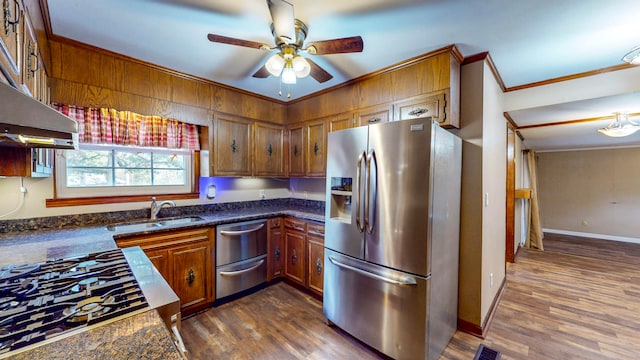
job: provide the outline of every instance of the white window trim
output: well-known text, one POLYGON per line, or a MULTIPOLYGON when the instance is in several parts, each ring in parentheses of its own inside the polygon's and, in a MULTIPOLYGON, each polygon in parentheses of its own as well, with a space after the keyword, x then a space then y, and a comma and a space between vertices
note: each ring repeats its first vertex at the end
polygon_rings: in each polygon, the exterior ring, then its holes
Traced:
POLYGON ((186 165, 185 168, 185 175, 187 180, 184 185, 163 185, 141 186, 120 186, 90 187, 66 187, 66 167, 65 150, 55 150, 55 176, 56 198, 71 198, 121 196, 192 193, 194 179, 193 172, 193 154, 190 150, 170 149, 146 148, 110 145, 94 145, 82 144, 79 149, 86 150, 103 150, 120 149, 130 151, 137 151, 160 153, 177 153, 185 156, 186 165))

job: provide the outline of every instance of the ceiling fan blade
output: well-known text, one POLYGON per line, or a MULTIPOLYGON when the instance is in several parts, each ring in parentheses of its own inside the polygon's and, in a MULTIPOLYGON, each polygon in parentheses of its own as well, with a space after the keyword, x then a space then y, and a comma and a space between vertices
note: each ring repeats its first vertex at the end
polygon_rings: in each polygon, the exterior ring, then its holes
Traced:
POLYGON ((351 37, 315 42, 308 45, 306 49, 310 54, 320 55, 341 53, 362 52, 363 50, 363 42, 361 36, 354 36, 356 37, 351 37))
POLYGON ((304 59, 309 63, 311 69, 310 70, 310 74, 314 79, 320 83, 326 82, 327 81, 333 78, 334 77, 314 62, 311 60, 307 58, 304 59))
POLYGON ((278 46, 282 42, 289 44, 295 43, 296 39, 295 22, 293 7, 293 5, 283 0, 267 0, 268 7, 272 18, 275 35, 278 40, 277 42, 278 46))
POLYGON ((268 50, 270 49, 268 45, 262 43, 251 41, 234 38, 218 35, 212 34, 208 34, 207 38, 209 41, 214 42, 227 44, 259 49, 264 50, 268 50))
POLYGON ((270 76, 270 72, 266 69, 266 66, 262 66, 257 72, 252 75, 253 77, 258 78, 266 78, 270 76))

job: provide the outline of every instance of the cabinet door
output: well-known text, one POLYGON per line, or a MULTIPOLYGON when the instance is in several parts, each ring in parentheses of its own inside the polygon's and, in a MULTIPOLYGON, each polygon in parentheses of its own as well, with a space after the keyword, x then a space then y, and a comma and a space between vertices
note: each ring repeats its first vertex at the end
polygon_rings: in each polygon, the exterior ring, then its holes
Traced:
POLYGON ((326 173, 326 120, 321 120, 312 122, 307 125, 306 149, 307 157, 306 155, 307 163, 306 176, 313 177, 324 177, 326 173))
POLYGON ((168 250, 164 249, 162 250, 146 250, 145 253, 150 260, 158 271, 171 287, 173 288, 171 274, 169 270, 169 259, 168 250))
POLYGON ((285 245, 286 249, 285 253, 286 255, 285 262, 285 273, 286 277, 294 282, 304 286, 305 284, 305 234, 291 229, 285 229, 285 245))
POLYGON ((301 177, 305 176, 304 144, 304 125, 297 125, 289 128, 289 176, 294 177, 301 177))
POLYGON ((170 254, 173 267, 172 271, 173 275, 172 284, 174 290, 180 299, 181 305, 181 309, 207 301, 207 280, 206 270, 209 263, 210 251, 209 243, 204 242, 199 244, 170 250, 170 254))
POLYGON ((269 263, 267 281, 280 277, 284 275, 285 255, 285 251, 282 231, 279 227, 275 229, 271 229, 269 235, 269 245, 268 243, 269 252, 268 259, 269 263))
POLYGON ((391 121, 392 105, 383 105, 381 106, 376 106, 363 109, 359 110, 357 114, 358 126, 363 126, 380 123, 385 123, 391 121))
POLYGON ((323 244, 319 242, 322 239, 315 239, 309 235, 308 240, 308 285, 309 289, 321 295, 323 292, 324 268, 324 248, 323 244))
POLYGON ((251 153, 250 149, 251 131, 251 125, 250 121, 240 118, 221 116, 217 116, 215 120, 214 141, 215 154, 214 155, 214 175, 227 176, 251 176, 251 153))
POLYGON ((283 156, 284 138, 284 128, 280 126, 256 122, 254 130, 255 134, 254 159, 254 175, 259 176, 285 176, 283 156))
POLYGON ((37 39, 36 35, 27 16, 25 15, 23 23, 23 27, 22 58, 23 63, 22 70, 22 81, 25 92, 37 99, 39 95, 37 90, 38 90, 39 75, 38 68, 40 63, 37 39))
POLYGON ((345 114, 338 115, 329 119, 329 132, 331 132, 346 129, 353 127, 353 113, 343 113, 345 114))
POLYGON ((428 95, 424 95, 401 101, 394 104, 394 120, 405 120, 426 117, 431 117, 443 126, 446 122, 445 101, 445 92, 440 92, 440 93, 428 95))
POLYGON ((0 11, 0 65, 9 73, 10 81, 16 84, 21 83, 22 55, 22 35, 24 18, 20 9, 19 1, 13 0, 0 0, 2 3, 2 11, 0 11))

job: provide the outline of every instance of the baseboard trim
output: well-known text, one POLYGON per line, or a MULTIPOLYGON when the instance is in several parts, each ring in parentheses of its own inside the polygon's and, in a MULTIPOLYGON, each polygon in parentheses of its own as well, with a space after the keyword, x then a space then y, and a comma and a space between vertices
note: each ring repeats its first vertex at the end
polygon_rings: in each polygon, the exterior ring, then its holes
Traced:
POLYGON ((543 232, 553 233, 557 234, 574 236, 581 237, 595 238, 597 239, 617 241, 624 242, 640 244, 640 239, 636 238, 609 235, 590 233, 570 231, 556 229, 542 228, 543 232))
POLYGON ((493 300, 487 316, 483 322, 482 326, 478 325, 462 319, 458 318, 457 323, 457 328, 458 330, 469 334, 475 336, 484 340, 488 332, 499 303, 502 297, 504 290, 506 282, 506 276, 505 276, 496 295, 493 300))

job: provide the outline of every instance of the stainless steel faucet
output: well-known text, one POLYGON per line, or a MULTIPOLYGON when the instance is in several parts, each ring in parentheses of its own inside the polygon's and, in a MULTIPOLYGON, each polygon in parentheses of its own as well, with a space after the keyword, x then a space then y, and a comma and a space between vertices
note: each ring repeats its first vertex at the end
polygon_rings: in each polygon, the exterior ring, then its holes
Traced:
POLYGON ((175 207, 176 205, 175 201, 170 200, 166 200, 161 202, 157 204, 156 201, 156 197, 152 197, 152 200, 150 208, 150 219, 153 220, 157 219, 157 215, 163 206, 175 207))

